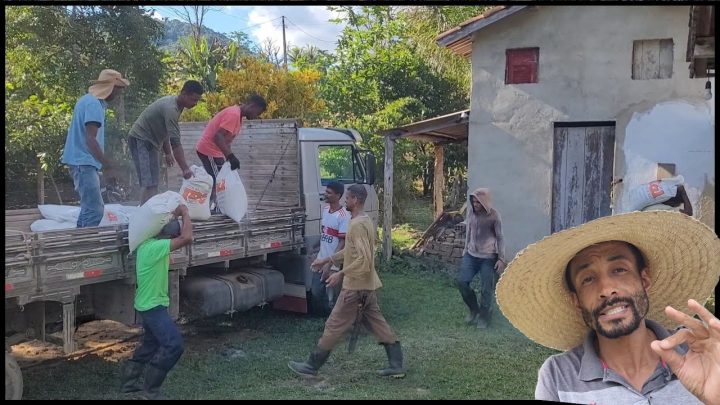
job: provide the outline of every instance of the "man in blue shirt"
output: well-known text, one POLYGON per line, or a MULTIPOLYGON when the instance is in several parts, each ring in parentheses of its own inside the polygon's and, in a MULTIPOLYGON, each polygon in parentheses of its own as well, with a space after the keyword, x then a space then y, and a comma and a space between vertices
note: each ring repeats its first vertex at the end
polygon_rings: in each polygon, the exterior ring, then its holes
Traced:
POLYGON ((113 100, 129 85, 129 81, 122 77, 121 73, 111 69, 104 69, 90 87, 87 94, 81 97, 76 103, 67 136, 61 162, 68 166, 74 181, 74 187, 80 198, 81 209, 77 223, 78 228, 98 226, 104 214, 104 206, 100 189, 99 170, 104 168, 106 172, 111 168, 110 162, 104 153, 105 112, 107 108, 107 103, 113 100))

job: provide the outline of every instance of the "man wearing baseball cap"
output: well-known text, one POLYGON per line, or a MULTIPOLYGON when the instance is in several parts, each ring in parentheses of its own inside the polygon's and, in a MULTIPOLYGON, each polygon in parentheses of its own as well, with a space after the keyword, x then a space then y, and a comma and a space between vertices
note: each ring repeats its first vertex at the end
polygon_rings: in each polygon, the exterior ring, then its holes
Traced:
POLYGON ((720 404, 720 321, 701 305, 710 295, 720 276, 720 241, 711 229, 687 215, 665 211, 627 213, 601 218, 549 236, 521 251, 509 265, 497 286, 497 301, 502 312, 513 325, 529 338, 545 346, 564 351, 547 359, 539 369, 535 399, 574 403, 617 404, 653 403, 662 404, 720 404))
POLYGON ((111 168, 111 164, 104 152, 105 113, 109 102, 113 100, 130 84, 128 80, 122 77, 121 73, 111 69, 104 69, 89 88, 87 93, 76 102, 67 136, 61 162, 69 167, 74 183, 74 187, 80 198, 81 209, 77 223, 78 228, 98 226, 105 211, 100 189, 99 170, 104 169, 106 175, 111 168))

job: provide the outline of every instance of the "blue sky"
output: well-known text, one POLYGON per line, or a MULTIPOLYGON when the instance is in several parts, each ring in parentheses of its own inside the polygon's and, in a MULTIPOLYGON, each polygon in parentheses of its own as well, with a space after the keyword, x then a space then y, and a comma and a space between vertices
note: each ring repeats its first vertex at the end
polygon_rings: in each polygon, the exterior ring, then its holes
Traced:
MULTIPOLYGON (((241 6, 219 5, 211 7, 211 11, 206 15, 204 25, 215 31, 227 34, 233 31, 242 31, 248 33, 250 38, 257 44, 261 44, 269 38, 273 40, 275 45, 282 47, 282 27, 281 16, 286 16, 286 39, 289 46, 304 46, 310 44, 322 49, 333 51, 343 26, 327 21, 337 15, 328 10, 326 6, 241 6)), ((144 6, 148 9, 154 9, 156 18, 163 18, 179 19, 175 11, 182 10, 182 6, 144 6)))

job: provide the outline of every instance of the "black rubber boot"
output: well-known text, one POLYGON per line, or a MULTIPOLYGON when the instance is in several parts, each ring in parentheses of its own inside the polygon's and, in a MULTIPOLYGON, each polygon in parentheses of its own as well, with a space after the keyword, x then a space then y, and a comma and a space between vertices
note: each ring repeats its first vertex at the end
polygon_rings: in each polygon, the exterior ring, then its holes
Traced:
POLYGON ((161 369, 151 365, 148 368, 145 377, 143 397, 149 400, 165 400, 168 398, 161 392, 160 388, 167 375, 167 371, 161 369))
POLYGON ((319 369, 327 360, 331 352, 316 347, 310 354, 306 362, 298 362, 292 361, 288 362, 289 368, 297 374, 306 376, 313 375, 311 376, 317 375, 319 369))
POLYGON ((389 367, 378 371, 381 376, 388 376, 396 378, 400 378, 405 377, 405 373, 406 371, 403 366, 403 355, 400 343, 399 341, 392 344, 383 343, 388 357, 389 367))
POLYGON ((468 307, 471 313, 466 316, 465 321, 466 323, 471 324, 477 321, 480 310, 475 293, 468 283, 462 282, 457 282, 458 288, 465 303, 468 307))
POLYGON ((491 317, 492 312, 492 308, 481 308, 477 318, 477 328, 480 329, 487 329, 489 325, 491 317))
POLYGON ((130 360, 123 364, 121 371, 121 384, 120 391, 123 393, 129 393, 141 391, 143 390, 143 386, 140 381, 143 372, 145 368, 145 364, 130 360))

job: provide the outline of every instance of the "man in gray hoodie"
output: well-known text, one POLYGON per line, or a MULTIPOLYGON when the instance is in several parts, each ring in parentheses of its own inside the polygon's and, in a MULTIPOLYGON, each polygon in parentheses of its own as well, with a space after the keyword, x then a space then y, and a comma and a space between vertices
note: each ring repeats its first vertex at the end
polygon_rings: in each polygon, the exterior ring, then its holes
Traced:
POLYGON ((506 260, 504 254, 504 241, 502 231, 500 213, 491 206, 489 188, 478 188, 470 194, 466 220, 466 234, 461 267, 457 279, 457 284, 464 301, 471 313, 464 320, 469 324, 474 324, 480 329, 486 329, 490 320, 495 283, 495 271, 500 276, 506 265, 506 260), (481 286, 481 301, 479 305, 474 291, 470 286, 471 281, 480 272, 481 286))

